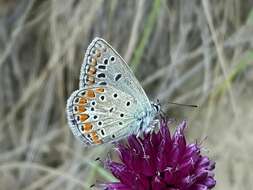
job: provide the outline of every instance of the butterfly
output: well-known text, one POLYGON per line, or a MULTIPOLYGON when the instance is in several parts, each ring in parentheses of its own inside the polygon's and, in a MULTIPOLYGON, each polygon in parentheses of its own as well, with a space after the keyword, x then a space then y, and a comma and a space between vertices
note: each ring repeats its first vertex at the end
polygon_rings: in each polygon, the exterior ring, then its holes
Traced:
POLYGON ((95 38, 88 47, 81 67, 79 89, 73 92, 67 101, 67 115, 69 126, 75 136, 85 145, 97 145, 111 142, 115 142, 132 134, 140 135, 143 132, 150 132, 155 121, 157 121, 155 118, 160 111, 160 105, 157 103, 150 102, 148 98, 140 84, 129 67, 120 55, 103 39, 99 38, 95 38))

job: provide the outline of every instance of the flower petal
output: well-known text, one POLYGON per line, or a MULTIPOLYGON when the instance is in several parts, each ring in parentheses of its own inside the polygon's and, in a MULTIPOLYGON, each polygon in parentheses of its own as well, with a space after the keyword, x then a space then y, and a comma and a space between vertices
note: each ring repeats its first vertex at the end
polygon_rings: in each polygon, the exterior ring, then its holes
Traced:
POLYGON ((124 184, 128 186, 131 186, 133 181, 135 180, 136 175, 123 164, 117 163, 118 162, 107 161, 105 164, 107 168, 109 168, 113 175, 117 178, 124 184))
POLYGON ((192 159, 189 159, 188 161, 181 164, 178 169, 180 172, 180 177, 183 178, 186 176, 191 175, 189 174, 193 171, 194 167, 194 163, 192 159))
POLYGON ((208 187, 204 185, 200 184, 195 184, 194 186, 189 189, 192 190, 208 190, 208 187))
POLYGON ((138 154, 144 155, 143 154, 143 147, 140 143, 140 139, 139 141, 138 138, 134 135, 132 135, 128 137, 128 143, 130 147, 132 150, 133 152, 133 150, 138 154))
POLYGON ((216 181, 212 178, 214 177, 208 177, 205 181, 204 185, 205 184, 208 188, 212 188, 216 185, 216 181))
POLYGON ((105 186, 107 187, 103 190, 131 190, 131 188, 119 182, 114 182, 116 183, 109 183, 102 185, 105 186))
MULTIPOLYGON (((160 145, 162 137, 160 131, 157 133, 153 132, 150 136, 150 140, 153 147, 156 147, 160 145)), ((149 139, 147 138, 145 137, 145 139, 149 139)))
POLYGON ((143 145, 145 152, 143 156, 142 163, 142 174, 144 174, 146 176, 151 176, 155 175, 156 169, 156 161, 155 163, 156 154, 157 154, 155 149, 154 148, 151 143, 152 142, 147 140, 143 142, 143 145))
POLYGON ((181 123, 177 128, 173 136, 173 140, 174 144, 175 144, 179 147, 178 148, 181 152, 184 151, 185 151, 186 146, 186 142, 185 137, 183 132, 186 127, 186 123, 185 121, 181 123))
POLYGON ((166 183, 165 183, 157 176, 153 178, 155 179, 152 180, 152 185, 151 183, 152 187, 152 190, 161 190, 166 188, 166 183))
POLYGON ((167 124, 166 126, 166 121, 162 120, 160 123, 160 132, 162 137, 166 142, 167 143, 169 144, 171 141, 171 137, 167 124))
POLYGON ((209 190, 215 186, 216 182, 214 179, 214 174, 212 170, 215 168, 215 162, 211 161, 208 157, 201 155, 199 144, 187 144, 184 134, 184 130, 186 127, 186 122, 182 122, 177 128, 172 138, 166 120, 160 120, 160 131, 155 133, 156 132, 144 134, 144 138, 137 137, 132 134, 128 139, 128 145, 118 144, 117 147, 122 164, 116 162, 108 161, 106 166, 110 169, 114 176, 121 181, 117 183, 108 183, 108 190, 115 189, 123 190, 134 189, 146 190, 147 189, 158 190, 162 189, 177 190, 209 190))
POLYGON ((128 166, 126 167, 133 169, 133 166, 132 168, 133 164, 132 162, 133 158, 133 155, 130 149, 125 146, 121 144, 117 146, 119 147, 118 148, 119 156, 122 162, 128 166))
POLYGON ((192 161, 195 162, 199 160, 200 148, 196 145, 198 144, 190 144, 188 145, 187 145, 185 150, 184 155, 182 159, 182 161, 188 160, 190 159, 194 160, 192 161))

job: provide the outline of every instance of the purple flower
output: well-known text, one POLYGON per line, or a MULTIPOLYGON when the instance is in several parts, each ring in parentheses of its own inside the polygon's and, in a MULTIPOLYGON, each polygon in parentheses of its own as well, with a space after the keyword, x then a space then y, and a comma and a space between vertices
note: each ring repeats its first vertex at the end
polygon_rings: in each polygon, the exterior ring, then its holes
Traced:
POLYGON ((128 144, 118 144, 117 148, 122 163, 115 162, 111 160, 107 160, 105 163, 106 166, 119 181, 120 182, 112 182, 104 184, 107 190, 165 190, 206 190, 211 189, 215 186, 216 182, 214 178, 214 174, 212 170, 215 168, 215 163, 205 156, 201 155, 199 144, 187 144, 184 134, 184 130, 186 127, 186 122, 182 122, 177 128, 173 136, 170 135, 166 120, 160 120, 160 129, 158 133, 145 134, 143 138, 139 138, 133 135, 128 138, 128 144))

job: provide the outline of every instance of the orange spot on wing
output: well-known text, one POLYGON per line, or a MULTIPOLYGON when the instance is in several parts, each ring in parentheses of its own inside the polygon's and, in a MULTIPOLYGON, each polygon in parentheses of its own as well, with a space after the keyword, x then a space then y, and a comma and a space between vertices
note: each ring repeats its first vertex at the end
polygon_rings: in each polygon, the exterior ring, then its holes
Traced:
POLYGON ((82 105, 78 107, 78 111, 81 112, 85 112, 86 110, 84 105, 82 105))
POLYGON ((91 136, 93 140, 98 140, 98 136, 96 132, 94 130, 92 133, 91 131, 91 136))
POLYGON ((89 81, 88 80, 87 85, 91 85, 95 83, 93 81, 89 81))
POLYGON ((95 94, 93 90, 87 90, 86 93, 86 97, 90 98, 94 98, 95 96, 95 94))
POLYGON ((82 126, 82 130, 86 132, 91 130, 92 128, 92 124, 90 123, 86 123, 82 126))
POLYGON ((100 53, 97 49, 96 52, 96 54, 97 58, 101 57, 101 51, 100 53))
POLYGON ((94 58, 92 58, 91 63, 90 65, 95 66, 96 66, 97 62, 98 61, 94 58))
POLYGON ((92 66, 90 66, 88 70, 88 75, 94 75, 96 72, 96 68, 92 66))
POLYGON ((81 123, 82 122, 86 121, 89 117, 89 115, 87 114, 81 114, 79 115, 80 119, 81 123))
POLYGON ((100 140, 94 141, 95 144, 102 144, 102 140, 98 139, 100 140))
POLYGON ((103 93, 104 92, 104 88, 97 88, 96 91, 98 93, 103 93))
POLYGON ((79 100, 79 104, 86 104, 87 103, 87 99, 83 97, 82 96, 79 100))
POLYGON ((98 134, 94 131, 90 133, 91 135, 91 136, 93 143, 97 144, 101 144, 102 142, 99 138, 98 134))
POLYGON ((89 81, 93 83, 94 83, 95 79, 93 76, 88 75, 87 78, 88 83, 89 81))

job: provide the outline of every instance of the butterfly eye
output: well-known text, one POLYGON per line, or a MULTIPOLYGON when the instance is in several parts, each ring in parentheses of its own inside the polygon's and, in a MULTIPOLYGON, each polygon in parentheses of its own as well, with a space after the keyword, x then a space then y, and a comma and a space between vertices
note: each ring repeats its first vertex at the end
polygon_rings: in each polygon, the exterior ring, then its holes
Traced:
POLYGON ((100 122, 99 120, 98 125, 101 126, 102 124, 101 120, 100 122))
POLYGON ((113 133, 111 136, 114 140, 115 136, 113 133))
POLYGON ((74 102, 77 103, 79 102, 79 98, 75 98, 74 102))
POLYGON ((123 125, 123 123, 121 122, 119 122, 119 125, 123 125))
POLYGON ((124 114, 122 113, 121 112, 120 117, 124 117, 124 114))
POLYGON ((94 115, 93 118, 95 120, 99 117, 96 115, 94 115))
POLYGON ((93 111, 96 109, 93 107, 91 107, 90 110, 93 111))
POLYGON ((128 101, 126 104, 126 106, 130 106, 130 102, 128 101))

